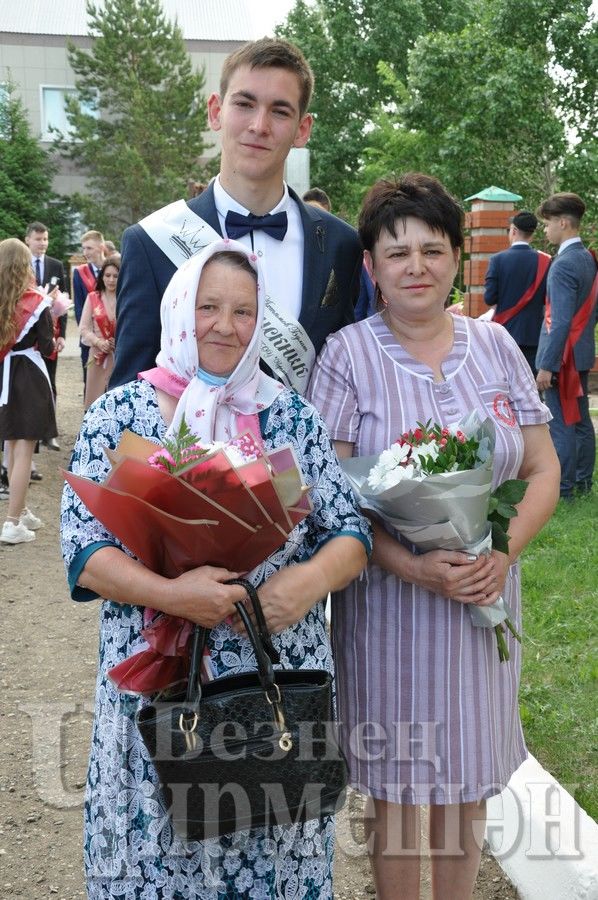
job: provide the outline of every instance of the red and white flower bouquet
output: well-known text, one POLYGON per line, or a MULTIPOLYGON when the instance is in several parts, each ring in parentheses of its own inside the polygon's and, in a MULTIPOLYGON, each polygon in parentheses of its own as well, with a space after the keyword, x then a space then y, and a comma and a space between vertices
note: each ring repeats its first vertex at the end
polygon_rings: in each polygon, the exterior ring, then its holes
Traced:
MULTIPOLYGON (((423 552, 436 549, 463 550, 475 556, 489 552, 493 547, 503 552, 508 550, 508 519, 517 514, 515 506, 523 498, 527 485, 523 480, 508 480, 492 492, 493 455, 495 443, 494 425, 489 418, 482 421, 475 411, 456 425, 446 428, 427 422, 404 434, 378 456, 344 459, 342 465, 363 507, 376 513, 395 528, 405 539, 423 552)), ((509 659, 502 622, 520 640, 511 620, 511 611, 502 597, 490 607, 467 606, 474 626, 495 628, 500 661, 509 659)))

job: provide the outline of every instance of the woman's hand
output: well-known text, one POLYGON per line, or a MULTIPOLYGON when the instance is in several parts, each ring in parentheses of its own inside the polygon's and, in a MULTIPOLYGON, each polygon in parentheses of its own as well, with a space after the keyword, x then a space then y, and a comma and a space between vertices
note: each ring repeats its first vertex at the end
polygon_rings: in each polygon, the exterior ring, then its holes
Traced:
POLYGON ((235 573, 223 568, 203 566, 185 573, 170 581, 170 593, 172 597, 166 610, 169 614, 182 617, 207 628, 214 627, 235 612, 234 604, 245 599, 247 593, 241 586, 224 584, 227 580, 240 577, 239 573, 235 573))
POLYGON ((111 339, 98 338, 96 341, 95 346, 100 353, 106 354, 112 351, 114 345, 111 339))
MULTIPOLYGON (((330 540, 309 560, 281 568, 257 589, 269 633, 278 633, 299 622, 316 603, 327 596, 329 592, 342 589, 361 573, 367 562, 365 547, 360 540, 351 536, 338 536, 330 540)), ((245 630, 237 614, 233 620, 233 627, 238 633, 245 630)))
POLYGON ((501 553, 497 556, 504 556, 506 567, 502 568, 494 553, 481 556, 473 561, 467 552, 436 550, 412 556, 410 577, 405 579, 437 594, 466 604, 489 605, 495 602, 503 588, 508 568, 508 558, 501 553))
POLYGON ((234 612, 234 603, 244 599, 246 595, 242 586, 224 584, 227 580, 239 577, 239 573, 212 566, 202 566, 191 570, 173 579, 169 579, 152 572, 137 560, 130 557, 117 547, 101 547, 89 557, 80 575, 77 584, 117 603, 152 607, 167 614, 181 617, 206 627, 214 627, 234 612))
MULTIPOLYGON (((327 590, 324 595, 314 582, 313 572, 310 576, 310 567, 308 562, 285 567, 274 574, 257 590, 269 633, 278 633, 300 621, 317 601, 327 594, 327 590)), ((240 620, 235 625, 242 628, 240 620)))
POLYGON ((494 589, 487 597, 485 602, 480 603, 477 605, 490 605, 497 601, 504 591, 505 584, 511 563, 507 555, 496 550, 492 550, 489 557, 492 561, 493 566, 494 584, 494 589))
MULTIPOLYGON (((300 621, 317 601, 327 594, 318 589, 310 572, 309 561, 285 567, 275 573, 257 589, 269 633, 279 633, 300 621)), ((232 622, 233 629, 238 633, 245 633, 244 625, 236 612, 232 622)), ((253 620, 255 620, 250 603, 247 608, 253 620)))

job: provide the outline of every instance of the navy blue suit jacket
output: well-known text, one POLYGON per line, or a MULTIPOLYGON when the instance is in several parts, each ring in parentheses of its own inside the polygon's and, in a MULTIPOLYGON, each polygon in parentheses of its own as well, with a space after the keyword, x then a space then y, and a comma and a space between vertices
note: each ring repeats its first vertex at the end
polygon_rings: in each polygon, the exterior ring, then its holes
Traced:
MULTIPOLYGON (((85 301, 89 292, 76 266, 73 272, 73 294, 75 318, 78 324, 80 321, 85 301)), ((94 269, 90 263, 85 264, 95 280, 96 274, 94 269)))
MULTIPOLYGON (((515 306, 524 293, 533 283, 537 273, 538 261, 538 252, 527 244, 515 244, 508 249, 492 256, 486 274, 484 299, 487 305, 496 305, 496 312, 502 312, 515 306)), ((545 275, 531 301, 504 326, 519 346, 537 347, 544 314, 547 276, 545 275)))
MULTIPOLYGON (((49 284, 50 280, 54 276, 58 278, 57 284, 61 292, 65 290, 66 286, 66 282, 64 266, 62 262, 56 259, 46 255, 44 258, 44 275, 43 279, 44 285, 49 284)), ((65 314, 58 319, 60 330, 60 336, 65 337, 66 333, 67 319, 67 315, 65 314)))
MULTIPOLYGON (((299 320, 319 353, 328 335, 354 321, 354 306, 359 292, 362 252, 356 231, 346 223, 320 209, 303 203, 290 188, 288 193, 299 206, 304 233, 302 305, 299 320)), ((114 387, 135 379, 139 372, 153 367, 160 347, 160 305, 162 296, 175 271, 175 266, 151 239, 140 225, 136 224, 125 230, 122 241, 122 263, 118 284, 115 364, 109 387, 114 387)), ((188 201, 188 207, 221 234, 219 221, 214 201, 212 184, 200 196, 188 201)))
MULTIPOLYGON (((551 308, 551 326, 549 332, 543 322, 536 360, 536 368, 554 372, 560 371, 565 342, 569 333, 573 317, 589 294, 596 272, 596 263, 593 257, 580 241, 569 245, 554 258, 549 270, 547 292, 551 308)), ((574 358, 577 371, 586 371, 592 368, 595 360, 595 347, 594 330, 598 305, 591 316, 574 349, 574 358)))

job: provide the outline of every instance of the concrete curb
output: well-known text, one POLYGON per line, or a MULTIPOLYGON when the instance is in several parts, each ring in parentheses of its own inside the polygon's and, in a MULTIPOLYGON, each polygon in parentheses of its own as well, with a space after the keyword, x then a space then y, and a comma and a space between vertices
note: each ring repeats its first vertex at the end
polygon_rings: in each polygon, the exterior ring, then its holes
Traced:
POLYGON ((513 776, 504 792, 488 800, 486 838, 493 854, 516 888, 522 900, 598 900, 598 824, 585 813, 570 794, 530 755, 513 776))

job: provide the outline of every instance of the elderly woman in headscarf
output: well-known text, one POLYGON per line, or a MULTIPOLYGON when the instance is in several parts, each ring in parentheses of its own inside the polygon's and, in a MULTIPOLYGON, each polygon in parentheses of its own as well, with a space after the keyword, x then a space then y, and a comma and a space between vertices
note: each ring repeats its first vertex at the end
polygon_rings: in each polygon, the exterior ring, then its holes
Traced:
MULTIPOLYGON (((139 379, 104 394, 88 410, 73 454, 72 471, 101 482, 110 468, 103 449, 116 447, 125 428, 157 443, 177 433, 183 418, 201 441, 225 440, 252 424, 267 450, 291 442, 310 492, 314 510, 291 533, 285 544, 246 577, 257 587, 269 630, 284 667, 333 669, 322 598, 355 578, 364 567, 370 546, 370 528, 356 508, 319 415, 308 402, 259 370, 259 352, 265 293, 256 257, 233 241, 219 241, 188 261, 174 276, 161 302, 162 338, 156 368, 140 374, 139 379)), ((333 819, 326 818, 286 827, 252 830, 202 842, 182 843, 174 834, 159 795, 157 776, 134 723, 134 716, 147 699, 117 693, 106 672, 143 646, 144 607, 211 627, 208 645, 212 667, 219 676, 256 668, 251 644, 230 617, 245 590, 225 582, 240 573, 204 565, 170 580, 146 569, 89 512, 67 484, 62 501, 62 545, 72 599, 111 598, 102 602, 95 718, 85 804, 85 860, 89 898, 155 898, 281 897, 291 881, 298 896, 332 897, 333 819)))

